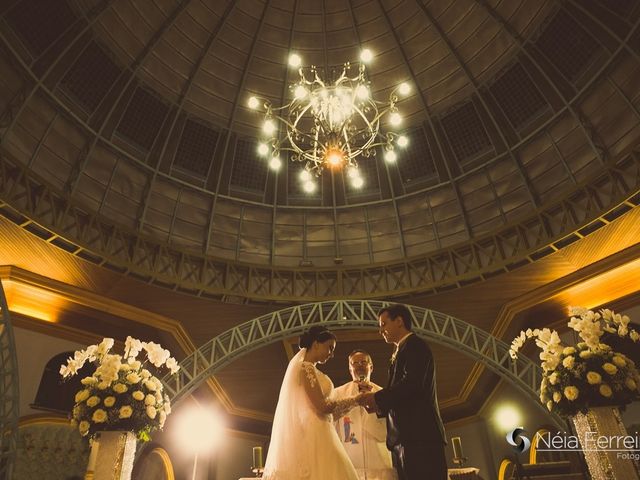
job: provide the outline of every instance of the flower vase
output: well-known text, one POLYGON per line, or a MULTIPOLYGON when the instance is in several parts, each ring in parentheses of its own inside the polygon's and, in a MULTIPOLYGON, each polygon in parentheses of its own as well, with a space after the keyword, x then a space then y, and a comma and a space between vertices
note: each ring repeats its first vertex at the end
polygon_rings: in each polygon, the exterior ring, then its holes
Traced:
POLYGON ((101 431, 96 434, 92 442, 91 447, 87 470, 85 476, 85 480, 130 480, 132 472, 136 448, 136 437, 134 433, 127 431, 101 431))
POLYGON ((584 453, 586 461, 592 480, 636 480, 640 478, 634 462, 632 449, 625 451, 623 445, 610 444, 606 448, 598 447, 595 441, 600 437, 604 437, 608 440, 615 442, 616 437, 627 437, 627 433, 619 413, 618 408, 610 406, 590 408, 586 414, 579 413, 571 417, 584 453))

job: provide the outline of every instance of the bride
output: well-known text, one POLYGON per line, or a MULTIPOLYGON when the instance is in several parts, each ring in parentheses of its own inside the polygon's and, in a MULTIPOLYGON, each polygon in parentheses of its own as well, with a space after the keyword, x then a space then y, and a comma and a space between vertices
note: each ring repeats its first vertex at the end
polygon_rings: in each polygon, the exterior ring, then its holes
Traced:
POLYGON ((332 424, 332 414, 338 416, 356 406, 358 396, 336 401, 330 399, 333 388, 333 384, 328 376, 316 369, 316 363, 323 363, 332 358, 336 343, 335 335, 323 326, 314 326, 300 336, 299 343, 300 350, 290 361, 283 380, 274 419, 271 439, 262 480, 358 480, 357 473, 347 455, 332 424))

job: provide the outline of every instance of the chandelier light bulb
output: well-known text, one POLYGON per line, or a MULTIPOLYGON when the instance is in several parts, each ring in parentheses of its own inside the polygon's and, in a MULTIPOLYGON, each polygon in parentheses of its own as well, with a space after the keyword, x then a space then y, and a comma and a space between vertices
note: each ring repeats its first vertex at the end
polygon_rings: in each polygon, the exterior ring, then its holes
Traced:
POLYGON ((263 125, 263 130, 267 135, 271 135, 276 131, 276 127, 275 123, 271 120, 266 120, 263 125))
POLYGON ((402 118, 400 114, 398 112, 394 112, 392 113, 391 113, 389 118, 391 125, 396 126, 400 125, 401 121, 402 123, 402 118))
POLYGON ((398 137, 397 142, 398 145, 403 148, 407 146, 409 142, 407 137, 403 135, 402 135, 398 137))
POLYGON ((330 167, 335 169, 341 167, 344 161, 344 157, 343 152, 335 148, 328 151, 326 156, 327 162, 330 167))
POLYGON ((295 98, 299 100, 303 100, 307 95, 308 93, 307 89, 303 86, 299 85, 295 88, 294 92, 295 98))
POLYGON ((352 178, 351 182, 353 187, 360 189, 364 185, 364 181, 361 176, 357 176, 353 178, 352 178))
POLYGON ((260 143, 258 146, 258 154, 261 156, 265 156, 269 153, 269 149, 268 145, 264 143, 260 143))
POLYGON ((401 83, 398 90, 401 95, 405 96, 407 95, 411 92, 411 88, 409 84, 405 82, 401 83))
POLYGON ((305 183, 311 180, 313 178, 312 177, 311 173, 307 170, 302 170, 299 175, 300 180, 304 183, 305 183))
POLYGON ((397 159, 397 154, 392 150, 387 150, 384 155, 385 161, 388 163, 395 163, 397 159))
POLYGON ((251 96, 248 101, 248 105, 250 109, 257 109, 259 105, 259 101, 255 96, 251 96))
POLYGON ((279 157, 272 157, 269 162, 269 166, 272 170, 277 171, 281 168, 282 163, 279 157))
POLYGON ((309 180, 305 182, 304 181, 303 187, 304 191, 308 193, 313 193, 315 190, 316 189, 316 185, 313 181, 309 180))
POLYGON ((347 176, 351 179, 352 179, 359 176, 359 173, 357 168, 353 167, 347 170, 347 176))
POLYGON ((359 85, 356 89, 356 93, 357 97, 361 100, 365 100, 369 98, 369 89, 364 85, 359 85))
POLYGON ((360 60, 365 63, 369 63, 373 58, 373 53, 368 49, 363 49, 360 56, 360 60))
POLYGON ((290 66, 296 68, 300 66, 302 62, 301 58, 298 54, 292 53, 289 57, 288 61, 290 66))

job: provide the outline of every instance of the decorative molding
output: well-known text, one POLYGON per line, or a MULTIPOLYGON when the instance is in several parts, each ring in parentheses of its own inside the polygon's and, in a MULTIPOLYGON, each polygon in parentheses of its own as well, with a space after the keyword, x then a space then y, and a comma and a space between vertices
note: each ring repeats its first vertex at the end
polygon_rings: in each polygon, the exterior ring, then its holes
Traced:
MULTIPOLYGON (((27 271, 16 266, 0 266, 0 281, 11 283, 18 288, 22 285, 26 285, 30 288, 44 291, 48 294, 69 304, 77 304, 120 317, 151 327, 162 330, 172 335, 184 353, 188 355, 196 350, 195 345, 181 324, 173 319, 107 298, 95 293, 27 271)), ((101 340, 102 336, 86 332, 79 329, 30 317, 23 314, 17 314, 15 323, 18 327, 80 343, 89 344, 101 340)), ((271 422, 273 415, 258 411, 239 407, 233 402, 217 379, 211 377, 206 383, 229 414, 246 418, 271 422)))
POLYGON ((634 144, 617 157, 608 160, 590 180, 598 189, 585 184, 566 192, 564 197, 541 206, 521 221, 504 225, 498 230, 451 247, 395 262, 317 269, 276 267, 250 264, 213 257, 164 243, 123 226, 114 225, 112 220, 97 213, 87 212, 73 197, 59 191, 11 155, 6 149, 0 148, 0 214, 10 220, 71 254, 122 273, 144 278, 150 283, 179 290, 183 293, 225 300, 262 302, 285 301, 298 302, 330 299, 389 298, 419 293, 431 294, 472 284, 536 261, 599 229, 618 216, 640 204, 638 189, 640 185, 640 157, 636 151, 640 146, 634 144))

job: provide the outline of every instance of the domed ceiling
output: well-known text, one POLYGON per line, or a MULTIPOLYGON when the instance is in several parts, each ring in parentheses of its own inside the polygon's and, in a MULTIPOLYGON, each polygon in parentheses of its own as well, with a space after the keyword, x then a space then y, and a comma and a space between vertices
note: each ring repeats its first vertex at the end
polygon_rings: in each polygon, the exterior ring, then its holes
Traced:
POLYGON ((238 301, 293 301, 326 298, 388 297, 450 289, 475 282, 539 259, 590 233, 630 207, 628 201, 638 190, 640 123, 640 38, 637 2, 520 1, 284 0, 148 0, 130 1, 66 0, 28 1, 9 1, 1 8, 0 122, 3 214, 41 237, 57 234, 53 244, 97 264, 188 293, 238 301), (324 173, 317 193, 305 194, 296 183, 298 165, 291 162, 276 174, 256 152, 260 118, 245 106, 250 95, 258 94, 279 105, 290 101, 291 70, 286 65, 289 52, 298 52, 306 63, 326 69, 356 59, 362 47, 376 53, 369 71, 374 98, 384 99, 401 80, 413 86, 411 95, 399 103, 410 144, 393 165, 377 157, 360 162, 366 186, 358 191, 345 182, 342 172, 324 173))

